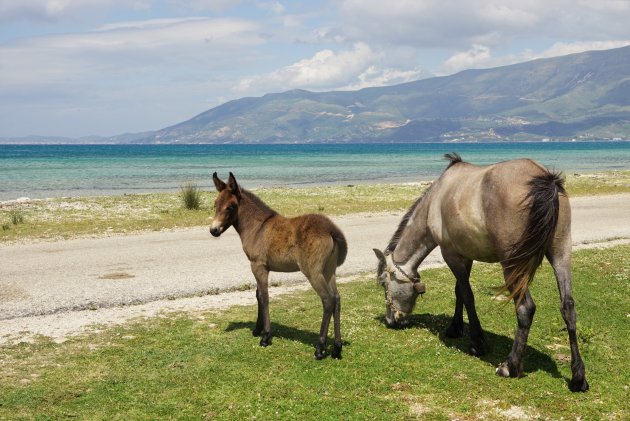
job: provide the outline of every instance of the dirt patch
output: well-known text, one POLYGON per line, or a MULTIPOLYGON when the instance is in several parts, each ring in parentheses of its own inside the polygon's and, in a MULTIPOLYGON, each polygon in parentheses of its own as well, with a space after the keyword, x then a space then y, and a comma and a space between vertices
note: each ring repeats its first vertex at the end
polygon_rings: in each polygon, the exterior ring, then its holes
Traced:
POLYGON ((7 302, 20 300, 24 299, 29 298, 29 294, 23 289, 19 287, 12 284, 5 284, 0 291, 0 303, 5 303, 7 302))
POLYGON ((115 280, 128 279, 133 278, 136 276, 125 272, 114 272, 112 273, 106 274, 98 277, 98 279, 115 280))

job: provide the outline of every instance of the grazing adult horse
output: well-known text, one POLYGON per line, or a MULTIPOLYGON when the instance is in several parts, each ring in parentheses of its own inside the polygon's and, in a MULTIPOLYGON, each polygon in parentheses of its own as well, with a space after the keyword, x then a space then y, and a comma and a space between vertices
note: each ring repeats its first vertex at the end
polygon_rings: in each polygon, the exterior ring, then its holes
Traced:
POLYGON ((511 160, 484 167, 475 166, 465 162, 456 154, 446 154, 450 163, 444 173, 412 206, 403 218, 384 253, 375 249, 379 262, 377 273, 380 284, 384 287, 386 299, 386 323, 391 327, 404 325, 408 314, 412 311, 418 296, 424 289, 417 271, 419 265, 435 247, 440 246, 443 258, 456 278, 455 294, 456 302, 454 315, 445 335, 451 337, 461 337, 463 333, 463 307, 465 306, 469 319, 471 343, 470 352, 476 356, 484 354, 484 335, 476 312, 473 294, 469 281, 473 260, 502 263, 505 283, 503 291, 507 290, 514 301, 518 324, 512 349, 507 358, 495 371, 502 377, 521 377, 523 372, 522 360, 535 310, 535 305, 527 287, 545 255, 554 269, 561 300, 561 313, 568 330, 572 362, 572 377, 568 387, 573 391, 587 391, 589 386, 586 380, 584 365, 579 353, 576 332, 576 315, 571 290, 570 260, 571 256, 570 207, 560 174, 551 172, 530 159, 511 160))
POLYGON ((250 262, 252 271, 257 283, 256 297, 258 302, 258 316, 253 335, 261 336, 260 345, 267 346, 271 344, 269 308, 268 279, 269 271, 286 272, 301 271, 321 298, 323 306, 323 316, 315 356, 318 360, 324 358, 330 318, 334 316, 334 330, 335 338, 331 357, 341 359, 342 343, 340 329, 340 298, 336 284, 336 268, 344 263, 347 253, 347 243, 341 230, 325 216, 316 214, 309 214, 287 219, 270 208, 260 199, 252 193, 240 187, 231 172, 227 183, 220 180, 215 172, 212 177, 218 194, 215 203, 215 214, 210 230, 213 236, 218 237, 231 226, 235 228, 241 239, 243 249, 250 262))

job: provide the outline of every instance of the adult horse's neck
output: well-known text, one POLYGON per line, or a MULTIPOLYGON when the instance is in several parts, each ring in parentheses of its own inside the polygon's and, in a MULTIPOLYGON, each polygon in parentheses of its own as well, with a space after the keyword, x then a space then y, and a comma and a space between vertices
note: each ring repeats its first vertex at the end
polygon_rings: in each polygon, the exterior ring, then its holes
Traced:
POLYGON ((415 202, 402 219, 398 228, 391 240, 386 250, 392 254, 393 261, 407 274, 415 274, 419 265, 426 257, 437 245, 433 239, 428 226, 428 216, 431 199, 432 186, 415 202))
POLYGON ((235 229, 242 238, 258 231, 267 220, 277 215, 277 212, 272 209, 263 202, 262 200, 252 193, 243 189, 241 191, 241 199, 239 203, 238 216, 238 220, 234 227, 235 229))

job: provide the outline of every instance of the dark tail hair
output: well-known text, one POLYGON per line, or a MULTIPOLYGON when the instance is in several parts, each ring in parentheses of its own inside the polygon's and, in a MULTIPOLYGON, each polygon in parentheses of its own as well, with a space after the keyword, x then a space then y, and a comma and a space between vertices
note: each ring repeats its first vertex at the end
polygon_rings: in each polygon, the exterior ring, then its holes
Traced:
POLYGON ((345 237, 341 231, 335 226, 331 232, 331 236, 334 242, 338 249, 337 266, 341 266, 345 261, 347 254, 348 249, 347 244, 345 237))
POLYGON ((526 290, 542 260, 556 229, 559 212, 559 194, 564 194, 564 180, 561 173, 547 171, 546 173, 535 177, 528 183, 530 190, 523 202, 525 207, 529 207, 529 214, 525 230, 518 241, 513 245, 508 258, 502 262, 509 273, 504 286, 500 288, 500 293, 510 289, 511 293, 508 299, 515 299, 517 305, 523 299, 526 290))

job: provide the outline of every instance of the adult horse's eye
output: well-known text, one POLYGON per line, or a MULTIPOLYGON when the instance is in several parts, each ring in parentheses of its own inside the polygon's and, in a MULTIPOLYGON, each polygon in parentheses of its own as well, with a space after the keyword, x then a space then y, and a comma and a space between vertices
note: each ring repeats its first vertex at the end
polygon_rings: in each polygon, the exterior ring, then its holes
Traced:
POLYGON ((229 206, 228 205, 227 211, 231 213, 232 213, 236 210, 236 206, 233 204, 229 206))

